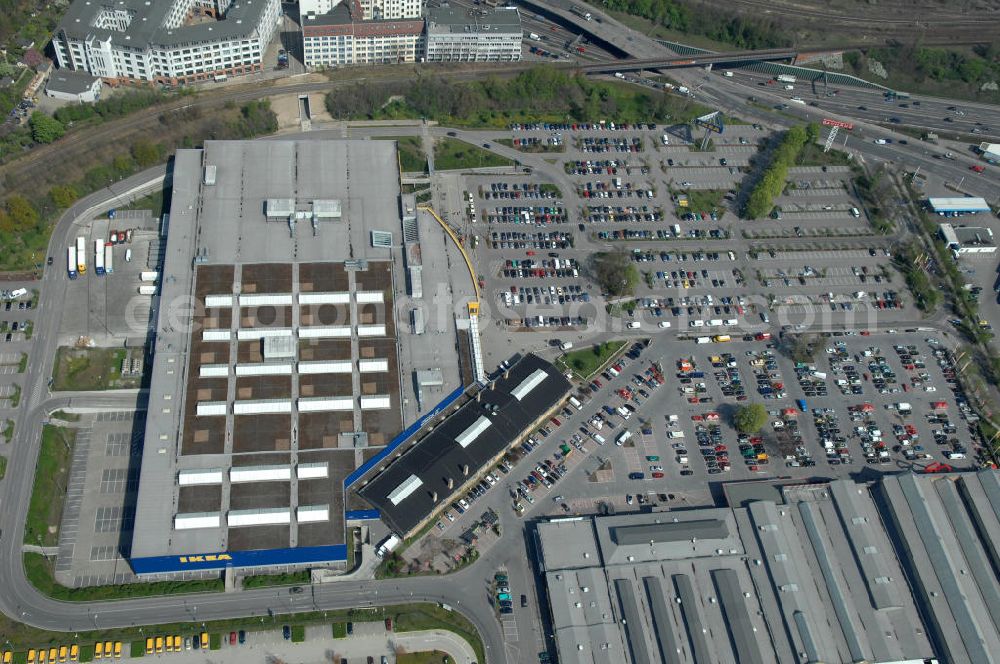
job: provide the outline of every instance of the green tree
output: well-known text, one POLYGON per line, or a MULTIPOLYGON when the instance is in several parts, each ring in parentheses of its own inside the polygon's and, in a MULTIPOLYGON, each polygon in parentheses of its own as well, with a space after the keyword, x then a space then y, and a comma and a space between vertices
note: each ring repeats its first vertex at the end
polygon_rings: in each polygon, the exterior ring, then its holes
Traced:
POLYGON ((146 168, 159 162, 162 158, 163 152, 163 145, 158 143, 155 144, 142 138, 133 145, 131 150, 132 156, 137 164, 142 168, 146 168))
POLYGON ((53 203, 59 208, 67 208, 71 206, 78 197, 78 193, 74 187, 70 185, 56 185, 51 188, 49 192, 49 196, 53 203))
POLYGON ((39 214, 31 202, 20 194, 13 194, 6 200, 6 211, 10 219, 10 223, 15 231, 25 231, 35 227, 39 220, 39 214))
POLYGON ((636 285, 639 280, 639 273, 630 256, 623 250, 619 249, 614 251, 599 253, 593 256, 593 266, 596 277, 603 290, 610 295, 615 296, 629 295, 633 293, 636 285))
POLYGON ((34 111, 31 115, 29 121, 33 139, 38 143, 46 144, 51 143, 60 138, 65 134, 65 128, 62 123, 40 111, 34 111))
POLYGON ((740 433, 750 434, 758 432, 767 423, 768 415, 766 408, 761 403, 751 403, 746 405, 741 406, 735 411, 733 424, 740 433))

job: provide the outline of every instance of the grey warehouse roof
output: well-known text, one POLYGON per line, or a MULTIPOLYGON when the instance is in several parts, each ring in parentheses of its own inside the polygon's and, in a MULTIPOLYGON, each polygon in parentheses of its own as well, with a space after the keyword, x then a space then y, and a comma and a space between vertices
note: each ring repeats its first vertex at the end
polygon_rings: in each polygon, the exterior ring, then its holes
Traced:
POLYGON ((685 541, 693 539, 725 539, 729 534, 725 522, 718 519, 701 519, 692 521, 640 524, 614 527, 610 529, 612 540, 621 545, 647 544, 651 542, 672 542, 685 541))
POLYGON ((477 474, 484 465, 521 437, 529 427, 566 397, 570 384, 555 366, 530 353, 442 422, 360 490, 361 496, 381 511, 382 518, 397 532, 406 533, 449 499, 451 493, 477 474))
POLYGON ((75 0, 67 10, 58 28, 71 38, 82 39, 92 37, 102 40, 110 39, 113 43, 143 49, 150 45, 169 47, 211 41, 242 39, 252 36, 266 7, 265 0, 244 0, 236 2, 226 11, 224 20, 188 25, 170 29, 165 28, 164 24, 176 0, 117 0, 110 2, 94 0, 75 0), (118 10, 129 12, 133 17, 126 31, 98 28, 93 25, 103 11, 118 10))
POLYGON ((521 31, 521 24, 519 12, 516 8, 496 8, 482 16, 475 12, 468 13, 463 9, 448 7, 428 7, 427 12, 427 33, 492 33, 498 34, 517 33, 520 37, 521 31))

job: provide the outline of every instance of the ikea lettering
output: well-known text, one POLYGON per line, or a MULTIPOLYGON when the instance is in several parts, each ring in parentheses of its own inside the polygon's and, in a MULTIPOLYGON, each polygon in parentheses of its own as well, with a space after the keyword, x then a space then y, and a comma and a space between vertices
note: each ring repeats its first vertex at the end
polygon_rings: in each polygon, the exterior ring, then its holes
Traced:
POLYGON ((232 555, 223 553, 224 554, 212 554, 188 556, 180 556, 179 559, 182 564, 191 563, 226 561, 233 561, 232 555))

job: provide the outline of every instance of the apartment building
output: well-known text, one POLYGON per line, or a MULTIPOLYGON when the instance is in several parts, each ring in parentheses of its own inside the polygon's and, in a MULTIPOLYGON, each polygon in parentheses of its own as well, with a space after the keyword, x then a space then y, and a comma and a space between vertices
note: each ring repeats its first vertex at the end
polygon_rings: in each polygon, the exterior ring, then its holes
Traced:
POLYGON ((153 2, 149 0, 118 0, 102 3, 86 0, 76 0, 69 8, 53 35, 53 45, 59 67, 90 73, 112 84, 146 81, 170 85, 182 84, 225 75, 239 75, 261 70, 265 50, 280 20, 280 0, 174 0, 170 2, 153 2))
POLYGON ((356 0, 337 5, 330 13, 303 17, 303 38, 304 64, 310 68, 365 64, 386 64, 417 61, 424 53, 424 22, 422 18, 413 18, 374 20, 366 20, 361 2, 356 0))
POLYGON ((518 9, 511 7, 472 11, 449 7, 437 7, 428 9, 426 35, 426 61, 431 62, 502 62, 519 61, 521 56, 522 30, 518 9))

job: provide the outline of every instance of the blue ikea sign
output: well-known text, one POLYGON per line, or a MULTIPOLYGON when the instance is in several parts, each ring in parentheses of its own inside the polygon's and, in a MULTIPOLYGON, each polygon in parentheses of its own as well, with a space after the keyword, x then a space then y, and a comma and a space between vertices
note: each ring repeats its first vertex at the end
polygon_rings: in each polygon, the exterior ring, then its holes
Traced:
POLYGON ((130 563, 136 575, 192 571, 222 570, 228 567, 243 568, 250 567, 339 562, 347 560, 347 546, 341 544, 320 546, 245 551, 235 551, 169 556, 158 556, 131 558, 130 563))

